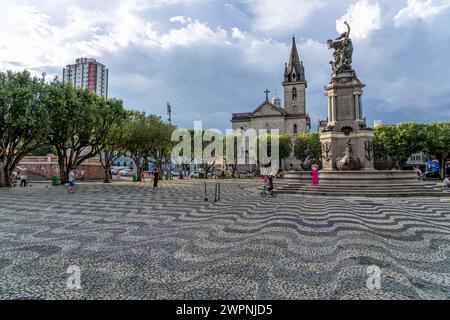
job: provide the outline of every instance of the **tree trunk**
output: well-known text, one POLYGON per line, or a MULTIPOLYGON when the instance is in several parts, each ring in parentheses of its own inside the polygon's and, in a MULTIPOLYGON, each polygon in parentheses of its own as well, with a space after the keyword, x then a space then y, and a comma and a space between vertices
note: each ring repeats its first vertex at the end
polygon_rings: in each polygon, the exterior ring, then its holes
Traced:
POLYGON ((111 174, 110 176, 111 165, 107 164, 104 169, 104 181, 102 182, 106 183, 110 183, 111 181, 111 174))
POLYGON ((58 162, 59 172, 60 184, 63 185, 66 183, 64 179, 65 165, 65 161, 64 156, 61 150, 62 149, 58 149, 55 145, 55 148, 57 148, 58 162))
POLYGON ((163 180, 164 176, 163 178, 163 175, 162 160, 156 160, 156 161, 155 165, 158 172, 159 178, 159 180, 163 180))
POLYGON ((11 173, 4 164, 0 164, 0 187, 10 187, 11 185, 10 177, 11 173))
POLYGON ((61 164, 61 162, 59 162, 60 180, 60 184, 63 185, 67 183, 68 183, 69 177, 69 173, 70 169, 69 168, 65 166, 64 161, 63 159, 61 164))
POLYGON ((402 169, 401 160, 397 159, 393 160, 395 161, 395 166, 397 170, 401 170, 402 169))
POLYGON ((208 179, 208 174, 210 170, 211 169, 207 166, 209 165, 204 165, 203 167, 204 175, 204 179, 208 179))
POLYGON ((64 170, 61 176, 61 183, 62 185, 68 183, 69 181, 69 172, 67 169, 65 172, 64 170))
POLYGON ((136 180, 139 182, 141 182, 142 165, 138 162, 136 162, 140 164, 136 164, 136 180))

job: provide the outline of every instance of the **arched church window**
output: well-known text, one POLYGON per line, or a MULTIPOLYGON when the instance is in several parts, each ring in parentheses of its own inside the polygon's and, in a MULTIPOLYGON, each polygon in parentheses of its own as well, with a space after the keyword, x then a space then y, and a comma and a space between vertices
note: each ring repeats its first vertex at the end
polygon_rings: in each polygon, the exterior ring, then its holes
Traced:
POLYGON ((297 92, 296 88, 293 88, 292 93, 292 98, 295 99, 297 98, 297 92))
POLYGON ((299 133, 298 132, 297 124, 294 124, 293 129, 293 133, 295 134, 299 133))
POLYGON ((297 74, 293 73, 293 81, 296 81, 296 75, 297 74))
POLYGON ((297 113, 298 109, 297 106, 293 106, 293 113, 297 113))

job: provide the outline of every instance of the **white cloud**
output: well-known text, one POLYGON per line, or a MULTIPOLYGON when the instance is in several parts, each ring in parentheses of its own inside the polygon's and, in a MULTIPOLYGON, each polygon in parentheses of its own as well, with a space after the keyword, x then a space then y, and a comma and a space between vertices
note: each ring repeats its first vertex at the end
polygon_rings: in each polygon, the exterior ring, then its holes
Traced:
POLYGON ((335 2, 323 0, 233 1, 234 6, 215 0, 1 0, 0 21, 0 68, 18 70, 26 68, 34 72, 46 71, 51 79, 52 73, 60 75, 64 65, 81 56, 95 57, 110 67, 110 94, 124 99, 126 106, 163 114, 166 101, 172 101, 181 125, 194 118, 194 112, 207 118, 212 113, 209 123, 219 123, 229 126, 230 111, 248 111, 264 97, 263 91, 266 87, 280 90, 284 67, 289 55, 291 34, 304 26, 304 38, 298 40, 299 55, 304 62, 308 84, 308 111, 314 119, 326 117, 326 102, 323 96, 323 85, 329 82, 331 52, 324 41, 329 32, 329 23, 340 17, 337 27, 338 31, 344 31, 342 23, 345 18, 352 25, 352 36, 355 40, 369 37, 370 41, 355 41, 354 66, 362 80, 367 84, 364 99, 368 118, 399 120, 412 119, 425 121, 449 119, 449 88, 446 81, 447 72, 445 54, 448 48, 449 24, 448 19, 419 32, 415 27, 399 29, 391 22, 401 25, 419 19, 430 21, 447 8, 450 1, 399 1, 395 3, 388 0, 347 0, 335 2), (383 39, 371 35, 383 26, 383 39), (423 43, 426 50, 417 50, 416 42, 423 43), (433 110, 434 118, 423 112, 418 111, 433 110), (408 114, 401 114, 404 110, 410 110, 408 114), (393 110, 385 117, 386 110, 393 110))
POLYGON ((431 21, 434 17, 440 14, 449 8, 450 8, 450 0, 408 0, 406 7, 400 10, 396 16, 394 17, 394 21, 397 27, 404 25, 418 19, 423 20, 427 22, 431 21))
MULTIPOLYGON (((158 32, 155 23, 144 18, 142 14, 155 6, 172 5, 177 3, 185 5, 190 2, 205 2, 209 0, 191 0, 187 2, 179 0, 154 1, 130 0, 120 1, 119 5, 102 8, 89 8, 72 5, 66 7, 62 19, 56 20, 55 17, 41 11, 41 7, 30 4, 17 5, 14 0, 4 0, 0 14, 0 38, 5 43, 0 48, 0 68, 11 69, 21 69, 25 68, 38 72, 49 67, 60 68, 81 56, 99 57, 105 52, 115 52, 130 45, 147 48, 168 49, 177 46, 186 46, 200 43, 219 44, 227 44, 234 38, 239 38, 239 29, 235 28, 228 32, 221 28, 212 29, 207 24, 191 18, 177 15, 169 20, 174 23, 181 23, 181 27, 174 27, 165 33, 158 32)), ((52 0, 47 0, 43 8, 50 10, 52 0)), ((60 12, 61 8, 54 4, 56 10, 60 12)))
POLYGON ((336 21, 336 27, 337 31, 341 33, 347 30, 344 24, 345 20, 350 24, 351 28, 351 37, 358 39, 367 39, 372 31, 381 29, 381 11, 380 6, 378 2, 372 4, 369 0, 362 0, 354 4, 349 7, 346 14, 336 21))
POLYGON ((239 39, 241 40, 245 38, 245 36, 243 32, 238 28, 237 27, 233 27, 232 30, 232 38, 235 39, 239 39))
POLYGON ((255 16, 254 26, 257 30, 266 31, 281 31, 294 28, 306 23, 308 18, 314 13, 326 5, 326 1, 322 0, 260 0, 258 1, 247 1, 250 9, 255 16))
POLYGON ((182 27, 178 29, 171 29, 168 33, 160 35, 156 34, 154 40, 158 41, 162 48, 167 49, 173 46, 184 46, 196 43, 225 44, 228 42, 229 38, 228 32, 221 28, 217 28, 216 30, 211 29, 208 25, 197 20, 187 17, 176 16, 171 18, 170 21, 182 23, 182 27))

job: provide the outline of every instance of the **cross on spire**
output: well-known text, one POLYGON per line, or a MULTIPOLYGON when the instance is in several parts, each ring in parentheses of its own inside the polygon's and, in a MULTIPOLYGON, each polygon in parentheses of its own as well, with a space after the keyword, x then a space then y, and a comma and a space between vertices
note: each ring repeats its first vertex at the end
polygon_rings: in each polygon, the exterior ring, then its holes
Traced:
POLYGON ((270 92, 271 91, 267 89, 264 91, 266 95, 266 101, 269 101, 269 96, 268 96, 270 92))

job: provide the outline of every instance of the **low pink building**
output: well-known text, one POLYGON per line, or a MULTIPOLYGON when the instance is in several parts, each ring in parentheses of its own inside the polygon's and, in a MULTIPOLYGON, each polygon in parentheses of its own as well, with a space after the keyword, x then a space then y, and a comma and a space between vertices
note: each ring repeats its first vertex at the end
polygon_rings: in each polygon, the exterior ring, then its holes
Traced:
MULTIPOLYGON (((23 158, 19 164, 21 168, 25 169, 27 174, 36 176, 45 179, 45 180, 54 178, 52 176, 59 176, 59 172, 58 157, 53 155, 46 156, 28 156, 23 158)), ((85 173, 86 180, 98 180, 103 179, 104 175, 104 171, 100 163, 99 158, 92 158, 82 162, 84 163, 77 168, 78 173, 83 169, 85 173)))

